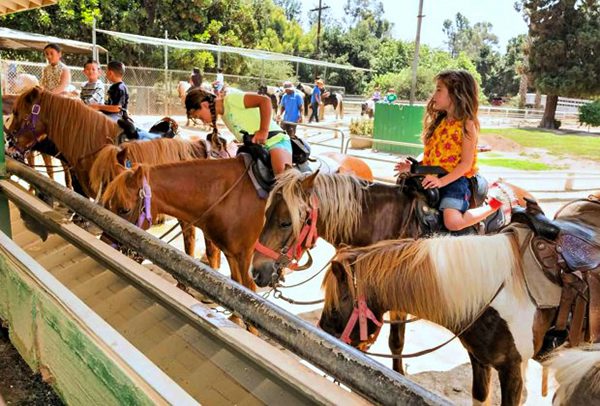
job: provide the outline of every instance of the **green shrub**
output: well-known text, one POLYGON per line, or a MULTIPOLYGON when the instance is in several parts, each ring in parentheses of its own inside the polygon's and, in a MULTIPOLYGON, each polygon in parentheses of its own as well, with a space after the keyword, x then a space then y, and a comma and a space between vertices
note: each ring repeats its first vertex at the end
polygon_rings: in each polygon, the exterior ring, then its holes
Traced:
POLYGON ((579 123, 582 125, 592 126, 595 127, 600 126, 600 100, 597 100, 591 103, 585 104, 579 107, 579 123))
POLYGON ((352 119, 350 124, 349 129, 351 135, 356 135, 369 137, 373 137, 373 119, 352 119))

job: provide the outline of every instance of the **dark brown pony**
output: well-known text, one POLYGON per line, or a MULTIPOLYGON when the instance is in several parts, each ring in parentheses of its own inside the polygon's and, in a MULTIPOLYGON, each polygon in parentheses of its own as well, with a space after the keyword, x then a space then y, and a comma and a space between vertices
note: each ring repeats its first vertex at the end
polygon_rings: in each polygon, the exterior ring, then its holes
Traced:
POLYGON ((55 95, 35 86, 18 97, 13 108, 13 118, 9 127, 7 136, 11 137, 16 146, 22 151, 29 151, 39 142, 43 134, 55 145, 74 172, 86 195, 91 197, 95 195, 90 183, 89 172, 97 154, 104 145, 115 143, 115 139, 122 131, 118 125, 107 117, 89 108, 78 100, 55 95))
MULTIPOLYGON (((206 141, 202 140, 190 142, 179 139, 161 138, 149 141, 124 143, 118 146, 110 144, 104 146, 99 152, 90 170, 90 181, 92 189, 99 193, 104 190, 111 181, 133 164, 143 163, 152 165, 177 162, 195 159, 207 159, 206 141)), ((182 221, 181 226, 183 231, 184 247, 187 254, 194 257, 196 228, 182 221)), ((220 265, 220 252, 211 241, 205 238, 207 259, 211 267, 218 269, 220 265)))
MULTIPOLYGON (((264 210, 266 201, 259 198, 250 178, 242 157, 231 159, 209 160, 198 160, 152 166, 141 165, 133 170, 127 170, 115 178, 108 186, 101 201, 107 208, 134 223, 138 220, 140 208, 138 197, 145 178, 152 192, 151 205, 152 217, 159 213, 164 213, 199 227, 224 253, 229 263, 232 279, 255 291, 255 285, 248 271, 255 243, 262 227, 264 210)), ((148 227, 145 221, 143 227, 148 227)))
MULTIPOLYGON (((428 209, 426 201, 418 194, 405 193, 400 186, 366 182, 350 176, 317 174, 307 176, 295 171, 289 171, 279 178, 268 202, 264 227, 259 239, 260 243, 278 253, 285 251, 298 236, 311 205, 311 195, 317 196, 318 204, 317 232, 319 236, 338 248, 342 245, 365 246, 387 239, 411 237, 416 238, 424 234, 423 225, 415 215, 416 211, 422 212, 428 209)), ((282 275, 276 260, 256 252, 253 261, 252 274, 258 286, 265 286, 275 281, 282 275)), ((401 354, 404 343, 404 324, 391 327, 389 340, 390 348, 393 354, 401 354)), ((532 197, 529 193, 512 185, 502 183, 506 189, 513 192, 520 205, 525 205, 524 197, 532 197)), ((394 371, 403 372, 402 361, 394 359, 393 363, 394 371)), ((393 315, 392 318, 401 318, 405 316, 393 315)))

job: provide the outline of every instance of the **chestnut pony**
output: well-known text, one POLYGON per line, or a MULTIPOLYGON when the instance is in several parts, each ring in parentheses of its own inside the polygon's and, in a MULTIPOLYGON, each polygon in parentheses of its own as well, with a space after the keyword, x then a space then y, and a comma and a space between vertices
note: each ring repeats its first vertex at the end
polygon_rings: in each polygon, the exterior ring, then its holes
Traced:
POLYGON ((109 209, 132 223, 138 223, 141 227, 147 229, 149 225, 147 221, 138 221, 143 211, 139 196, 146 182, 151 193, 150 208, 152 218, 158 213, 164 213, 196 226, 203 230, 204 234, 222 250, 229 264, 232 279, 250 289, 255 290, 255 285, 248 271, 255 243, 262 227, 266 200, 259 197, 248 174, 243 158, 239 157, 231 159, 207 160, 197 160, 151 166, 142 164, 134 169, 125 171, 116 177, 108 186, 102 198, 102 204, 109 209))
MULTIPOLYGON (((8 130, 8 136, 20 152, 27 152, 43 142, 50 141, 71 166, 86 195, 93 198, 119 173, 125 169, 125 161, 155 164, 208 157, 204 140, 191 143, 183 140, 162 138, 149 141, 129 142, 116 146, 116 138, 122 131, 118 125, 107 117, 89 108, 79 101, 51 94, 38 87, 34 87, 19 96, 13 104, 13 117, 8 130)), ((184 229, 184 240, 186 251, 189 255, 194 255, 195 228, 182 225, 184 229)), ((211 266, 219 268, 219 251, 207 240, 207 255, 211 266)))

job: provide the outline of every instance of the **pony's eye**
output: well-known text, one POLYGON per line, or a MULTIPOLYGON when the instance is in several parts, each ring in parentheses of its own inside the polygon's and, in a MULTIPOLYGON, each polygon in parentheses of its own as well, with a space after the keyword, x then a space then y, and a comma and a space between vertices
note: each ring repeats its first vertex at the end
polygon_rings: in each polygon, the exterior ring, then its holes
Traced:
POLYGON ((118 214, 122 216, 124 215, 128 215, 131 211, 131 209, 127 208, 119 208, 117 211, 118 214))
POLYGON ((282 221, 280 224, 280 228, 282 228, 286 229, 291 227, 292 223, 289 221, 282 221))

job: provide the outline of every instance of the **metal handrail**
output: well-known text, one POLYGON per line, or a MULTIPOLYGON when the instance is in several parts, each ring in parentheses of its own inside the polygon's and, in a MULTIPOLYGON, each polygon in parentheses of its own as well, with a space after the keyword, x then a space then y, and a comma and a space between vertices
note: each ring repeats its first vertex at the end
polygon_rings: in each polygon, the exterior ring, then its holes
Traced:
MULTIPOLYGON (((293 125, 302 127, 311 128, 322 129, 335 132, 341 134, 341 141, 340 152, 343 153, 343 147, 346 137, 345 132, 339 128, 309 123, 302 123, 285 121, 281 121, 280 124, 293 125)), ((328 145, 323 142, 338 138, 335 136, 334 138, 330 138, 320 142, 309 142, 311 144, 324 146, 330 148, 336 148, 335 146, 328 145)), ((305 137, 307 139, 311 137, 305 137)))

